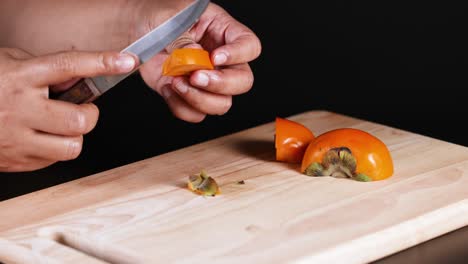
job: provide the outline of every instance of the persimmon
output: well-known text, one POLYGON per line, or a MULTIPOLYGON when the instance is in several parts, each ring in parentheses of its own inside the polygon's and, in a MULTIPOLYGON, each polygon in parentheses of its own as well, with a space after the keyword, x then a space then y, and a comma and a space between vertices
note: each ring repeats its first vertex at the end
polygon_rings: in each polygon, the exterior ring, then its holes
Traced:
POLYGON ((349 178, 361 181, 375 181, 385 179, 393 175, 393 161, 390 153, 387 147, 381 140, 369 133, 362 130, 350 128, 340 128, 323 133, 317 137, 308 146, 304 154, 301 166, 301 172, 310 176, 331 176, 339 178, 349 178))
POLYGON ((180 76, 189 74, 196 70, 213 70, 214 68, 209 55, 208 51, 203 49, 189 48, 181 48, 173 50, 168 58, 164 61, 163 66, 163 76, 180 76))
POLYGON ((276 128, 275 129, 275 140, 276 156, 276 160, 291 163, 301 163, 304 153, 308 145, 315 137, 312 131, 303 125, 297 122, 283 118, 277 117, 275 121, 276 128))

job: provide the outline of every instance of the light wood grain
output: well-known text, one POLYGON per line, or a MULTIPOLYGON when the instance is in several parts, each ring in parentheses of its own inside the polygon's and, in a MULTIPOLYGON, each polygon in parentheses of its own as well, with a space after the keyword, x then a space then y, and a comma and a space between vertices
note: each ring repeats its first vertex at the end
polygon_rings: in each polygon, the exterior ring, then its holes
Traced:
POLYGON ((81 263, 96 264, 101 264, 108 263, 86 255, 81 252, 62 246, 53 241, 39 238, 34 238, 24 241, 20 244, 1 238, 0 239, 0 263, 11 264, 53 264, 72 263, 78 261, 81 263), (54 257, 58 255, 58 259, 54 257))
MULTIPOLYGON (((391 151, 395 166, 394 176, 384 181, 365 183, 326 177, 308 177, 298 172, 299 166, 276 162, 274 158, 274 122, 264 125, 74 181, 0 203, 0 237, 25 245, 43 237, 44 230, 56 228, 77 234, 97 243, 124 248, 128 255, 139 256, 144 263, 366 263, 435 237, 468 224, 468 148, 377 124, 324 111, 302 113, 290 118, 307 125, 316 135, 338 127, 354 127, 370 132, 385 142, 391 151), (198 172, 204 168, 221 186, 222 194, 215 197, 196 196, 185 188, 188 175, 198 172), (235 183, 244 179, 245 185, 235 183)), ((68 263, 87 263, 80 254, 72 258, 58 251, 50 250, 42 254, 58 260, 67 259, 68 263)))
POLYGON ((17 244, 7 240, 0 238, 0 263, 15 264, 36 264, 34 263, 43 264, 41 263, 59 264, 55 260, 43 255, 36 253, 29 249, 17 244))

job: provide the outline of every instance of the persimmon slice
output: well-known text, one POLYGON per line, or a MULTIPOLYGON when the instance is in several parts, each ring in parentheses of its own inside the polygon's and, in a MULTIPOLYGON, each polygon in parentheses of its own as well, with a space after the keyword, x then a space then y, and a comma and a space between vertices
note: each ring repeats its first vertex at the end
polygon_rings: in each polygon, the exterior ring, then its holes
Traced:
POLYGON ((314 135, 308 128, 301 124, 297 122, 283 118, 277 117, 275 122, 276 126, 275 137, 276 160, 289 163, 301 163, 305 151, 309 143, 314 139, 314 135))
POLYGON ((185 48, 178 49, 174 49, 170 55, 165 61, 163 65, 163 76, 180 76, 187 75, 194 71, 199 70, 213 70, 214 67, 211 61, 209 53, 205 49, 185 48))

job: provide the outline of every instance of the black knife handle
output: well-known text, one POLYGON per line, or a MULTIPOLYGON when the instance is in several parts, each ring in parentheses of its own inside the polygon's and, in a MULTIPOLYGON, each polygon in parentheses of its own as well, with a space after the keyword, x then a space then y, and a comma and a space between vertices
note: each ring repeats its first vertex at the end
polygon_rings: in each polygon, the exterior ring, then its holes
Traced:
POLYGON ((91 102, 101 95, 100 91, 96 87, 91 79, 83 79, 64 92, 56 95, 52 95, 51 98, 78 104, 91 102))

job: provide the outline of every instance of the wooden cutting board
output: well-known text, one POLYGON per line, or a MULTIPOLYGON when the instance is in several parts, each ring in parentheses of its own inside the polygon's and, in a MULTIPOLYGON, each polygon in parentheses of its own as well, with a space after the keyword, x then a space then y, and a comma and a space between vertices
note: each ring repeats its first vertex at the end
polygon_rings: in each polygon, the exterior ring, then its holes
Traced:
POLYGON ((394 159, 395 175, 387 180, 367 183, 327 177, 308 177, 299 173, 299 166, 276 162, 274 158, 274 122, 60 185, 6 201, 0 203, 0 260, 14 262, 37 263, 41 260, 60 263, 123 263, 358 263, 370 262, 461 227, 468 224, 468 148, 377 124, 325 111, 313 111, 289 117, 307 126, 317 135, 334 128, 353 127, 370 132, 386 143, 394 159), (199 197, 186 189, 187 177, 204 169, 221 185, 222 194, 215 197, 199 197), (235 184, 244 179, 245 185, 235 184), (99 256, 100 260, 89 255, 99 256))

